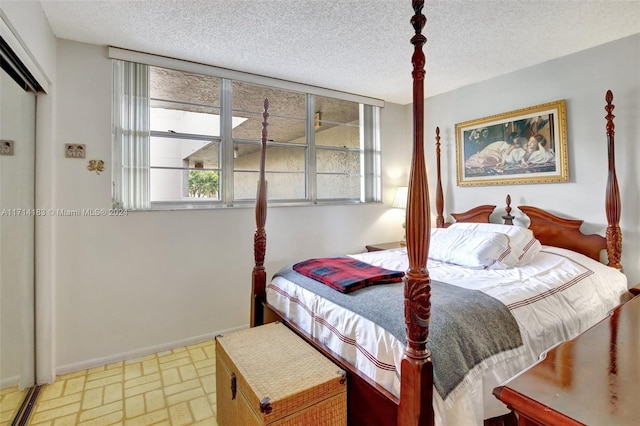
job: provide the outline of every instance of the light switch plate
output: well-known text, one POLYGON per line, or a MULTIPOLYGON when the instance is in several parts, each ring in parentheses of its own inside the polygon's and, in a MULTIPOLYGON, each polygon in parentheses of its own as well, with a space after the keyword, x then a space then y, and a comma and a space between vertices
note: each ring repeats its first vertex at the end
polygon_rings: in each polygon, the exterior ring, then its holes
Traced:
POLYGON ((12 140, 0 140, 0 155, 5 156, 13 156, 14 154, 14 150, 15 142, 12 140))
POLYGON ((67 158, 84 159, 86 156, 86 144, 65 144, 65 157, 67 158))

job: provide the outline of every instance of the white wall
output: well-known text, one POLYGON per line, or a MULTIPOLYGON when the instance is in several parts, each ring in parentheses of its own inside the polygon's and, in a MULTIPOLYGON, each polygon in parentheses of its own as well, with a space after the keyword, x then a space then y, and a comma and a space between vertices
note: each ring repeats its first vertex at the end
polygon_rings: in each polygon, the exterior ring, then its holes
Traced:
MULTIPOLYGON (((57 356, 58 373, 77 369, 213 336, 248 324, 255 218, 253 209, 236 208, 199 211, 134 212, 125 217, 55 217, 56 244, 55 257, 57 356)), ((111 205, 111 142, 110 131, 111 109, 111 65, 106 48, 61 40, 58 44, 58 114, 55 144, 56 192, 53 207, 57 209, 108 209, 111 205), (85 143, 87 159, 104 160, 106 171, 99 175, 86 169, 87 161, 63 158, 64 143, 85 143)), ((363 251, 365 244, 398 240, 401 235, 401 217, 389 207, 395 185, 406 182, 405 156, 395 153, 385 159, 384 168, 394 171, 393 177, 385 179, 384 199, 388 204, 322 207, 269 208, 267 224, 267 272, 272 275, 280 265, 302 258, 363 251)), ((383 136, 383 152, 391 151, 391 144, 406 147, 405 134, 388 131, 383 136)), ((384 111, 402 118, 404 108, 391 105, 384 111)))
MULTIPOLYGON (((621 227, 623 235, 623 253, 622 262, 631 286, 640 282, 640 218, 638 214, 640 199, 640 177, 636 169, 640 163, 640 150, 637 146, 640 139, 640 33, 617 41, 427 99, 425 105, 426 114, 425 123, 427 137, 432 139, 436 126, 440 126, 442 136, 445 203, 445 212, 460 212, 479 204, 495 204, 500 208, 493 221, 499 221, 504 212, 506 194, 511 194, 513 213, 517 218, 523 216, 515 207, 519 205, 534 205, 565 217, 584 219, 583 231, 604 235, 607 223, 604 202, 607 173, 607 155, 605 97, 606 90, 611 89, 614 95, 615 115, 616 164, 622 202, 621 227), (473 187, 458 187, 456 183, 456 154, 455 124, 466 121, 556 100, 567 99, 569 183, 473 187)), ((435 163, 432 155, 428 154, 428 165, 431 175, 435 175, 435 163)))

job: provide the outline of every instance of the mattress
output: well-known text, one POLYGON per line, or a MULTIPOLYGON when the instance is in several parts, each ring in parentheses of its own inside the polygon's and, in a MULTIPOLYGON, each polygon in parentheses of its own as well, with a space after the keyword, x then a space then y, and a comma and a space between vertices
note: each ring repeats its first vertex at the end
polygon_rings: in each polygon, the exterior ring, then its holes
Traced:
MULTIPOLYGON (((627 281, 624 274, 578 253, 554 247, 545 246, 528 265, 507 269, 474 269, 461 267, 430 259, 427 266, 431 279, 470 289, 479 290, 501 301, 511 312, 518 324, 524 345, 523 351, 491 368, 480 365, 469 374, 463 385, 444 400, 434 391, 434 404, 436 424, 482 424, 483 420, 507 413, 508 409, 492 395, 492 389, 535 362, 546 350, 563 341, 573 338, 605 317, 620 301, 621 297, 627 290, 627 281)), ((284 316, 292 320, 305 331, 350 362, 359 370, 398 397, 400 386, 400 365, 404 347, 397 339, 375 324, 281 277, 276 277, 267 287, 267 302, 284 316)), ((405 248, 350 255, 361 261, 392 270, 404 271, 409 267, 405 248)))

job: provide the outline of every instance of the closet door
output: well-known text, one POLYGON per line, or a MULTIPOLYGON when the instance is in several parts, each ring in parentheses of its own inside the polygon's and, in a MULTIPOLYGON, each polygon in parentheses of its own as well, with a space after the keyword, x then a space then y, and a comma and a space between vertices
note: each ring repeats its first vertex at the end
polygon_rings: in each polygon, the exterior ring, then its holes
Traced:
POLYGON ((12 388, 25 389, 35 384, 34 339, 34 229, 35 217, 38 213, 35 209, 35 128, 36 94, 25 85, 21 85, 2 68, 0 79, 0 349, 0 388, 5 396, 12 388))

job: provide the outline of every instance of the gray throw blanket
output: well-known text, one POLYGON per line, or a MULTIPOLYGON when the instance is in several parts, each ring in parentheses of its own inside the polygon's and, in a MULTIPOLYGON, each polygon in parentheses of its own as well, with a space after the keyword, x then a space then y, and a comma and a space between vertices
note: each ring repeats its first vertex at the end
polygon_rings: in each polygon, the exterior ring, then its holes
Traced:
MULTIPOLYGON (((504 304, 480 291, 466 289, 440 282, 431 281, 431 317, 428 346, 431 352, 434 371, 434 386, 444 400, 462 382, 469 371, 482 362, 499 353, 518 348, 523 345, 518 325, 514 318, 504 304)), ((274 275, 280 276, 377 324, 406 345, 406 332, 404 320, 404 283, 399 283, 370 286, 347 294, 339 292, 323 284, 294 271, 289 265, 274 275)))

